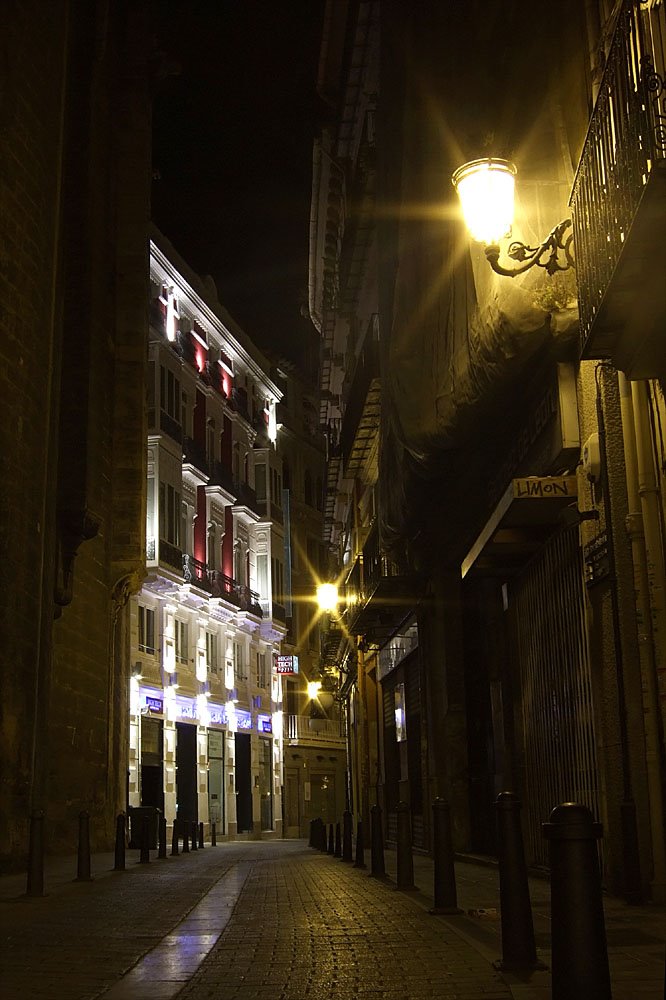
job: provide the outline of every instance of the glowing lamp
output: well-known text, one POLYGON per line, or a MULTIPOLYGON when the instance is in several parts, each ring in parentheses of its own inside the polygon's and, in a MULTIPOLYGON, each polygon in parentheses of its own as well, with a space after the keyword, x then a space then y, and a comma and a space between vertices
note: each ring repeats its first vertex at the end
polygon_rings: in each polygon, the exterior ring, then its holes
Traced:
POLYGON ((452 181, 460 199, 464 220, 473 240, 486 244, 485 255, 496 274, 512 277, 523 273, 535 265, 545 269, 549 275, 575 267, 572 251, 572 235, 567 233, 572 224, 570 219, 563 219, 538 246, 533 247, 516 240, 510 244, 507 252, 509 257, 519 264, 508 269, 499 263, 500 250, 499 241, 511 233, 514 214, 514 180, 517 167, 505 159, 487 158, 468 162, 457 169, 453 175, 452 181))
POLYGON ((510 233, 513 222, 514 208, 514 179, 517 169, 511 162, 501 159, 488 158, 471 161, 458 168, 453 175, 453 183, 459 196, 466 225, 473 239, 486 244, 495 244, 510 233))
POLYGON ((316 699, 319 691, 321 687, 321 682, 317 681, 309 681, 307 685, 307 689, 308 697, 312 700, 316 699))
POLYGON ((336 585, 332 583, 322 583, 317 588, 316 596, 318 605, 321 611, 326 612, 331 612, 336 609, 338 602, 338 593, 336 585))

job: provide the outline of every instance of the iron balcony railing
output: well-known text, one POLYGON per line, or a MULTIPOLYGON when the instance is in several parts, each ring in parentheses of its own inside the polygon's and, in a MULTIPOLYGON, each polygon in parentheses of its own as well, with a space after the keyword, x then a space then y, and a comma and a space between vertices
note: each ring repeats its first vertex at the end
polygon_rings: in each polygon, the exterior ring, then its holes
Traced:
POLYGON ((184 582, 197 586, 211 594, 212 587, 209 572, 206 564, 185 552, 182 559, 183 567, 183 576, 184 582))
POLYGON ((160 430, 165 432, 167 434, 174 440, 180 444, 183 438, 181 425, 172 417, 163 410, 160 410, 160 430))
POLYGON ((666 102, 665 98, 666 16, 662 0, 624 0, 620 9, 603 76, 572 190, 570 202, 574 224, 576 263, 578 277, 581 342, 584 349, 645 188, 655 167, 666 159, 666 102))
POLYGON ((180 572, 182 571, 183 559, 183 554, 180 548, 160 538, 159 543, 159 561, 180 572))
POLYGON ((327 719, 314 719, 307 716, 287 715, 285 719, 285 737, 289 740, 296 740, 300 742, 329 743, 339 743, 344 742, 345 738, 340 721, 327 719))
POLYGON ((183 437, 183 463, 191 465, 200 471, 205 475, 209 475, 209 464, 205 448, 196 442, 190 437, 183 437))

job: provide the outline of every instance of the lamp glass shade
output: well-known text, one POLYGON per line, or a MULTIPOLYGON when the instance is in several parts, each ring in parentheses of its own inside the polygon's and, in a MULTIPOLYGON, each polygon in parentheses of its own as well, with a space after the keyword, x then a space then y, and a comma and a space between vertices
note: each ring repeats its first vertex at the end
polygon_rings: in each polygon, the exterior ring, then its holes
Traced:
POLYGON ((495 244, 510 233, 513 221, 514 207, 514 179, 517 168, 508 160, 488 158, 471 161, 458 168, 454 174, 452 180, 460 199, 465 222, 473 240, 487 244, 495 244))
POLYGON ((316 596, 318 605, 321 610, 327 612, 334 611, 338 603, 338 594, 337 587, 332 583, 322 583, 317 588, 316 596))

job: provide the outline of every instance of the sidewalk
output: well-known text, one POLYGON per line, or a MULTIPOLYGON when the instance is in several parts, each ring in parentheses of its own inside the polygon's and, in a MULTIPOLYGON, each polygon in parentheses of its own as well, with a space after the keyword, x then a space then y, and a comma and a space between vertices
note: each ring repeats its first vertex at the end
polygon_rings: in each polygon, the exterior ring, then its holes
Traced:
MULTIPOLYGON (((604 895, 603 900, 613 1000, 665 1000, 666 906, 631 906, 616 898, 604 895)), ((501 925, 499 911, 499 875, 497 866, 484 861, 458 860, 455 865, 458 906, 463 910, 462 916, 440 917, 491 962, 501 959, 501 925)), ((502 973, 516 1000, 550 1000, 551 992, 550 885, 547 879, 529 877, 529 886, 538 958, 548 967, 547 971, 539 971, 526 975, 502 973)), ((425 909, 433 907, 433 860, 426 856, 414 854, 414 881, 419 890, 409 894, 425 909)), ((385 864, 387 874, 395 881, 397 868, 395 850, 386 849, 385 864)))
MULTIPOLYGON (((394 882, 381 882, 329 855, 307 848, 303 841, 228 842, 184 855, 140 865, 137 852, 128 852, 126 872, 112 872, 113 854, 93 856, 93 882, 75 883, 76 858, 57 859, 46 865, 46 898, 25 897, 25 876, 0 877, 0 979, 3 1000, 144 1000, 167 1000, 174 997, 223 1000, 300 1000, 300 996, 395 998, 399 1000, 458 996, 473 1000, 550 1000, 550 974, 542 971, 523 976, 495 972, 491 963, 501 956, 497 869, 465 860, 455 864, 460 916, 431 916, 426 912, 432 905, 433 864, 430 858, 414 855, 416 891, 396 892, 394 882)), ((614 1000, 663 1000, 666 911, 663 907, 629 907, 616 899, 604 899, 614 1000)), ((545 880, 529 880, 539 958, 549 965, 549 885, 545 880)), ((395 879, 395 852, 386 850, 386 872, 395 879)))

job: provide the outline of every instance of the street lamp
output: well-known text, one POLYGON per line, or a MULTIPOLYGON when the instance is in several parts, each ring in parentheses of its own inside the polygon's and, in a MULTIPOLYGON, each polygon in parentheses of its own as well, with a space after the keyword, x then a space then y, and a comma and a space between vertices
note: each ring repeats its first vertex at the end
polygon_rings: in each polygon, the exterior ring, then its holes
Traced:
POLYGON ((519 263, 515 268, 505 268, 499 262, 499 240, 510 235, 514 216, 514 179, 518 168, 507 159, 486 158, 467 162, 454 172, 452 181, 460 199, 465 223, 473 239, 485 244, 485 256, 496 274, 513 277, 526 271, 535 265, 545 269, 550 275, 576 266, 571 252, 573 235, 566 232, 572 225, 571 219, 563 219, 536 248, 514 240, 508 247, 508 256, 519 263))
POLYGON ((322 612, 331 612, 335 611, 339 600, 337 586, 333 583, 322 583, 318 585, 316 593, 317 604, 322 612))

